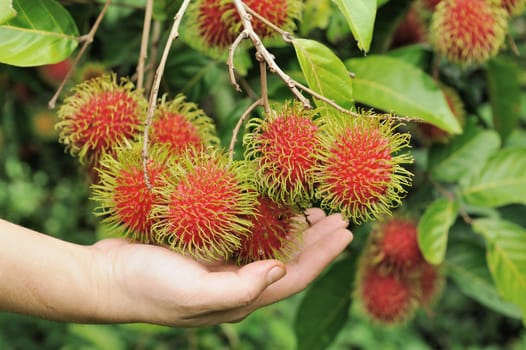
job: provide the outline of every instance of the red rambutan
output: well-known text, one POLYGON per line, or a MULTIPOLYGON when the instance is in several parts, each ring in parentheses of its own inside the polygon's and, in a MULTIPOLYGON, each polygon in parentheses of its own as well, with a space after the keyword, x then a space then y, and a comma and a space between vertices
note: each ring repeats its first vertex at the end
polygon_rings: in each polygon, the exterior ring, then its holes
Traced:
POLYGON ((496 55, 504 42, 507 26, 507 15, 506 10, 499 6, 500 2, 491 0, 442 0, 437 6, 432 16, 430 28, 431 42, 437 52, 446 57, 449 61, 462 64, 481 63, 496 55))
POLYGON ((264 118, 254 118, 249 121, 248 126, 251 130, 245 136, 243 142, 246 148, 245 158, 251 160, 256 164, 257 180, 261 192, 267 195, 276 202, 283 202, 304 207, 308 205, 313 196, 314 170, 317 159, 317 152, 320 147, 318 136, 318 126, 314 119, 315 111, 305 109, 298 102, 291 105, 286 104, 264 115, 264 118))
POLYGON ((99 157, 113 146, 125 140, 134 138, 140 134, 147 106, 147 102, 141 92, 134 89, 134 85, 128 80, 123 78, 118 84, 115 74, 107 74, 81 83, 73 87, 73 94, 65 99, 63 104, 58 112, 59 120, 56 126, 59 130, 59 141, 66 145, 72 155, 77 156, 81 162, 87 162, 91 164, 96 164, 99 157))
MULTIPOLYGON (((112 153, 106 153, 101 157, 97 171, 99 180, 96 184, 92 184, 92 199, 100 203, 96 210, 96 215, 104 216, 103 221, 109 224, 110 232, 118 236, 125 236, 140 242, 153 242, 151 231, 153 220, 150 215, 153 206, 157 201, 158 196, 147 184, 145 180, 142 153, 142 142, 126 143, 115 146, 112 153)), ((167 149, 154 145, 149 147, 149 161, 147 167, 148 180, 151 187, 161 186, 160 176, 166 170, 166 163, 170 154, 167 149)))
POLYGON ((176 98, 168 102, 163 102, 158 105, 151 127, 150 134, 150 139, 151 143, 159 143, 166 144, 174 154, 179 154, 188 147, 192 147, 200 151, 208 146, 218 146, 220 142, 216 134, 215 127, 211 118, 206 115, 204 111, 198 108, 196 104, 185 101, 185 95, 178 95, 176 98))
POLYGON ((362 265, 357 275, 356 292, 356 298, 360 303, 364 312, 373 320, 383 324, 397 324, 408 320, 413 316, 417 306, 417 301, 411 281, 398 274, 393 273, 389 273, 378 267, 367 265, 365 261, 361 261, 362 265))
POLYGON ((181 154, 177 161, 170 162, 168 175, 162 176, 163 185, 154 187, 154 193, 159 196, 160 202, 153 207, 152 214, 156 221, 153 227, 158 243, 167 244, 170 248, 179 252, 205 261, 226 260, 239 248, 243 237, 250 233, 251 221, 247 218, 254 214, 254 208, 257 202, 257 193, 253 181, 253 169, 244 161, 231 161, 226 152, 209 149, 202 153, 188 150, 181 154))
POLYGON ((419 301, 421 305, 425 308, 430 306, 437 301, 439 296, 442 291, 444 283, 444 277, 439 267, 425 262, 419 267, 420 295, 419 301))
POLYGON ((411 154, 402 152, 409 144, 409 134, 395 133, 395 125, 387 120, 381 120, 373 115, 366 114, 356 118, 341 117, 323 117, 321 129, 321 138, 322 148, 315 171, 317 183, 316 195, 321 201, 321 207, 340 212, 347 218, 351 218, 355 223, 374 218, 381 214, 390 213, 390 208, 397 206, 401 203, 401 198, 406 192, 404 186, 409 186, 411 182, 411 173, 401 166, 412 162, 411 154))
POLYGON ((401 271, 411 271, 423 264, 424 260, 418 244, 417 235, 417 225, 414 220, 393 216, 377 222, 374 226, 370 235, 371 250, 374 262, 383 264, 388 268, 401 271))
POLYGON ((425 24, 424 19, 418 9, 413 5, 409 10, 406 15, 402 21, 395 30, 391 44, 391 48, 396 48, 413 44, 421 43, 427 41, 427 29, 425 24))
POLYGON ((47 64, 42 66, 38 66, 37 70, 40 76, 45 82, 54 87, 58 87, 64 79, 73 66, 73 62, 71 58, 67 58, 59 62, 52 64, 47 64))
MULTIPOLYGON (((242 24, 238 13, 232 0, 198 0, 190 5, 188 11, 188 24, 187 28, 190 32, 186 36, 190 45, 196 45, 207 51, 217 50, 222 51, 231 45, 242 30, 242 24)), ((302 2, 298 0, 280 0, 276 1, 264 0, 245 0, 244 4, 265 19, 282 29, 289 32, 295 29, 295 20, 301 17, 302 2)), ((269 38, 276 37, 276 32, 268 26, 253 16, 251 21, 254 31, 264 40, 269 38)))
POLYGON ((252 228, 247 236, 242 238, 240 249, 235 254, 235 259, 240 264, 244 264, 259 260, 268 259, 276 259, 284 261, 293 253, 299 241, 301 232, 305 227, 299 216, 300 212, 292 206, 285 204, 279 204, 264 196, 259 196, 253 216, 249 218, 252 222, 252 228))

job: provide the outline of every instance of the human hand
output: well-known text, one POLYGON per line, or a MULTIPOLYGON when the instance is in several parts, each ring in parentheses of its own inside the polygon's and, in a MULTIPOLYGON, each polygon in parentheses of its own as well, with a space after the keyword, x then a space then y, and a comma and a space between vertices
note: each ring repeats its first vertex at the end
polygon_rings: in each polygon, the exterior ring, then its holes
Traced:
POLYGON ((312 226, 305 231, 303 238, 303 245, 294 258, 286 264, 275 260, 266 260, 255 262, 242 266, 224 263, 219 265, 202 264, 191 258, 180 255, 163 247, 133 243, 123 239, 108 239, 100 241, 91 247, 94 253, 95 272, 104 276, 103 280, 98 282, 100 287, 97 292, 98 318, 104 322, 141 322, 180 327, 192 327, 239 321, 258 308, 271 304, 288 297, 306 288, 345 248, 352 240, 353 236, 346 228, 348 224, 338 213, 328 216, 320 209, 313 208, 306 211, 312 226))

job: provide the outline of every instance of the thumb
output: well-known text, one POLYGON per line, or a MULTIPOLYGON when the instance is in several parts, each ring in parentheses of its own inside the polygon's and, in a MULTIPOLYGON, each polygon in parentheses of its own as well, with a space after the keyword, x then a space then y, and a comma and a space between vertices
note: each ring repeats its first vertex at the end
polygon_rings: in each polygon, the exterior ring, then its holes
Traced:
POLYGON ((206 300, 210 307, 218 311, 248 305, 257 299, 258 297, 268 286, 282 278, 286 273, 286 268, 282 262, 275 260, 263 260, 248 264, 235 271, 213 272, 208 274, 204 277, 200 287, 202 291, 206 291, 207 295, 206 300))

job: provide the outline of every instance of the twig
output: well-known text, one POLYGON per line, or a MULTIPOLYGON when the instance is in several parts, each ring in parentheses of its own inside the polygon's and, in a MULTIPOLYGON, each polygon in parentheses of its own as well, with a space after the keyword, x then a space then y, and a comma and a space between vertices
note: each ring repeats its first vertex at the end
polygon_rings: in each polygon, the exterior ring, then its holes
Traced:
POLYGON ((248 33, 246 29, 238 35, 232 44, 229 48, 229 52, 227 62, 228 69, 231 83, 234 87, 236 91, 241 92, 241 88, 236 80, 234 62, 235 51, 242 41, 243 40, 248 38, 248 33))
POLYGON ((162 56, 155 74, 150 93, 148 109, 143 136, 143 145, 142 154, 144 178, 146 186, 151 190, 152 188, 147 170, 148 158, 149 128, 150 128, 155 111, 158 94, 161 81, 164 71, 169 53, 172 43, 179 37, 179 27, 183 16, 191 0, 184 0, 174 18, 173 24, 163 52, 162 56))
MULTIPOLYGON (((431 180, 431 182, 436 189, 445 197, 450 201, 455 201, 456 199, 454 194, 449 191, 443 186, 439 183, 435 181, 431 180)), ((459 206, 459 214, 462 218, 464 222, 471 225, 473 222, 473 220, 469 215, 464 209, 462 206, 459 206)))
POLYGON ((49 108, 52 109, 55 107, 58 98, 65 86, 67 81, 69 80, 75 68, 78 64, 82 56, 91 42, 92 42, 95 34, 98 29, 103 18, 112 0, 107 0, 104 6, 96 19, 94 24, 87 35, 85 35, 81 38, 85 41, 77 54, 73 62, 72 66, 62 81, 57 90, 53 96, 48 103, 49 108))
POLYGON ((146 95, 149 95, 150 91, 150 87, 152 86, 154 77, 154 69, 157 59, 162 30, 162 23, 159 21, 154 21, 151 43, 150 57, 149 64, 146 66, 145 71, 146 75, 145 92, 146 95))
POLYGON ((144 73, 145 61, 147 57, 148 43, 152 18, 153 10, 153 0, 147 0, 146 3, 145 15, 144 19, 140 50, 139 58, 137 68, 137 89, 140 90, 143 88, 144 77, 144 73))
POLYGON ((246 11, 244 3, 240 0, 233 0, 233 1, 240 16, 243 26, 257 51, 258 59, 261 58, 266 62, 269 68, 270 72, 277 74, 285 83, 298 100, 300 100, 306 108, 312 108, 309 100, 301 94, 301 93, 297 88, 293 79, 284 72, 282 70, 276 63, 273 56, 266 48, 263 44, 260 38, 254 30, 251 23, 251 15, 246 11))
POLYGON ((247 109, 239 119, 234 129, 233 130, 231 141, 229 147, 229 156, 231 161, 233 160, 235 144, 237 140, 237 135, 238 135, 242 125, 245 120, 254 109, 258 106, 262 105, 263 102, 262 99, 258 99, 250 105, 247 109))
POLYGON ((296 81, 294 81, 295 85, 302 90, 303 90, 313 96, 313 97, 318 99, 328 104, 337 110, 343 113, 348 114, 354 117, 358 117, 361 115, 360 114, 350 110, 344 108, 330 99, 322 95, 302 84, 296 81))
POLYGON ((508 42, 510 46, 510 48, 512 52, 515 56, 520 56, 520 50, 519 50, 515 41, 513 37, 509 34, 507 35, 508 39, 508 42))
POLYGON ((270 112, 270 108, 268 95, 267 76, 267 66, 264 60, 259 62, 260 68, 260 77, 261 95, 262 103, 264 107, 265 112, 268 113, 270 112))

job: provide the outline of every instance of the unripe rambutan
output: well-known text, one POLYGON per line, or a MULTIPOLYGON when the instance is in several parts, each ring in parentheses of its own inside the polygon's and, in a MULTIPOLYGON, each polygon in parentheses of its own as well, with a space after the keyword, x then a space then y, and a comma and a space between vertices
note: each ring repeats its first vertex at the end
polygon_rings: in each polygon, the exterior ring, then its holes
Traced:
POLYGON ((446 57, 449 61, 462 64, 481 63, 496 55, 504 42, 507 26, 507 12, 499 6, 499 2, 492 0, 442 0, 437 6, 432 16, 430 28, 431 42, 437 52, 446 57))
POLYGON ((263 118, 252 118, 248 124, 249 132, 245 134, 243 141, 245 148, 245 158, 255 163, 257 179, 261 192, 267 195, 276 202, 283 202, 296 205, 303 208, 309 204, 313 196, 314 170, 317 160, 317 154, 320 147, 318 135, 318 126, 315 120, 315 111, 306 109, 299 103, 285 104, 265 114, 263 118))
POLYGON ((323 118, 321 133, 322 150, 319 157, 320 161, 315 169, 317 182, 316 195, 321 201, 322 208, 341 212, 346 218, 350 218, 356 223, 375 218, 384 213, 390 213, 390 208, 401 205, 401 198, 406 192, 403 186, 409 186, 411 182, 411 173, 401 166, 412 162, 412 157, 408 152, 404 153, 405 149, 409 144, 409 134, 395 132, 396 125, 387 120, 381 120, 373 115, 365 114, 357 118, 341 117, 327 117, 323 118))
POLYGON ((147 168, 148 180, 152 188, 148 188, 144 174, 142 151, 143 143, 139 142, 130 143, 126 142, 114 147, 112 153, 106 153, 101 157, 97 171, 99 180, 96 184, 92 184, 92 199, 99 203, 95 213, 100 216, 104 216, 103 221, 108 224, 111 233, 117 236, 125 236, 140 242, 153 242, 151 231, 153 221, 150 215, 153 206, 157 201, 158 194, 153 192, 153 187, 162 186, 161 175, 166 169, 167 160, 171 156, 167 148, 154 145, 149 146, 149 158, 147 168))
POLYGON ((178 95, 176 98, 168 102, 161 102, 157 107, 150 131, 150 143, 162 143, 168 145, 171 151, 175 154, 179 154, 188 147, 192 147, 198 150, 204 149, 208 146, 219 146, 219 138, 216 136, 215 127, 211 118, 206 115, 204 111, 198 108, 196 104, 185 101, 185 95, 178 95))
POLYGON ((57 116, 55 112, 48 109, 41 109, 34 112, 31 117, 31 124, 32 130, 36 136, 44 140, 51 140, 56 141, 57 133, 55 126, 57 122, 57 116))
POLYGON ((240 246, 242 238, 250 232, 251 221, 247 217, 253 215, 257 197, 257 193, 253 181, 253 169, 244 161, 231 161, 224 150, 209 149, 204 152, 198 152, 189 149, 181 154, 177 161, 170 163, 168 175, 162 176, 162 185, 154 187, 154 192, 161 200, 153 207, 152 214, 156 222, 153 227, 158 243, 167 245, 172 249, 180 253, 206 261, 227 260, 240 246))
POLYGON ((501 0, 501 5, 507 12, 511 17, 515 17, 520 15, 524 12, 526 5, 526 0, 501 0))
POLYGON ((355 295, 366 315, 373 320, 383 324, 397 324, 408 320, 413 316, 417 306, 417 300, 414 288, 410 280, 401 275, 387 271, 378 266, 372 266, 362 259, 360 268, 357 274, 357 279, 355 295))
POLYGON ((395 216, 391 216, 383 220, 376 222, 370 234, 369 241, 372 258, 375 263, 380 263, 391 269, 401 271, 411 271, 423 264, 424 260, 418 244, 417 235, 417 223, 412 219, 395 216))
MULTIPOLYGON (((189 44, 203 49, 208 52, 216 50, 224 52, 226 48, 231 45, 242 30, 242 24, 238 13, 234 4, 231 0, 199 0, 194 2, 189 6, 188 13, 188 19, 186 27, 188 34, 183 36, 187 37, 189 44)), ((302 2, 298 0, 280 0, 276 1, 264 0, 244 0, 244 4, 253 10, 267 20, 283 30, 291 32, 295 29, 295 20, 301 17, 302 2)), ((261 21, 253 17, 251 21, 254 31, 263 39, 275 37, 277 33, 261 21)))
POLYGON ((259 260, 268 259, 277 259, 283 261, 287 260, 294 251, 299 242, 301 233, 306 226, 299 216, 300 212, 295 208, 289 205, 276 203, 266 196, 259 196, 257 200, 257 205, 254 211, 254 215, 248 218, 252 223, 252 228, 247 236, 242 238, 241 246, 235 254, 235 258, 238 264, 244 264, 259 260))
POLYGON ((106 75, 82 82, 73 88, 73 94, 65 99, 63 104, 58 112, 59 120, 56 126, 59 130, 59 141, 66 145, 67 149, 82 162, 86 162, 95 165, 99 157, 113 146, 125 140, 133 138, 140 134, 147 106, 147 102, 141 92, 134 89, 134 85, 128 80, 124 78, 118 83, 115 74, 106 74, 106 75))

